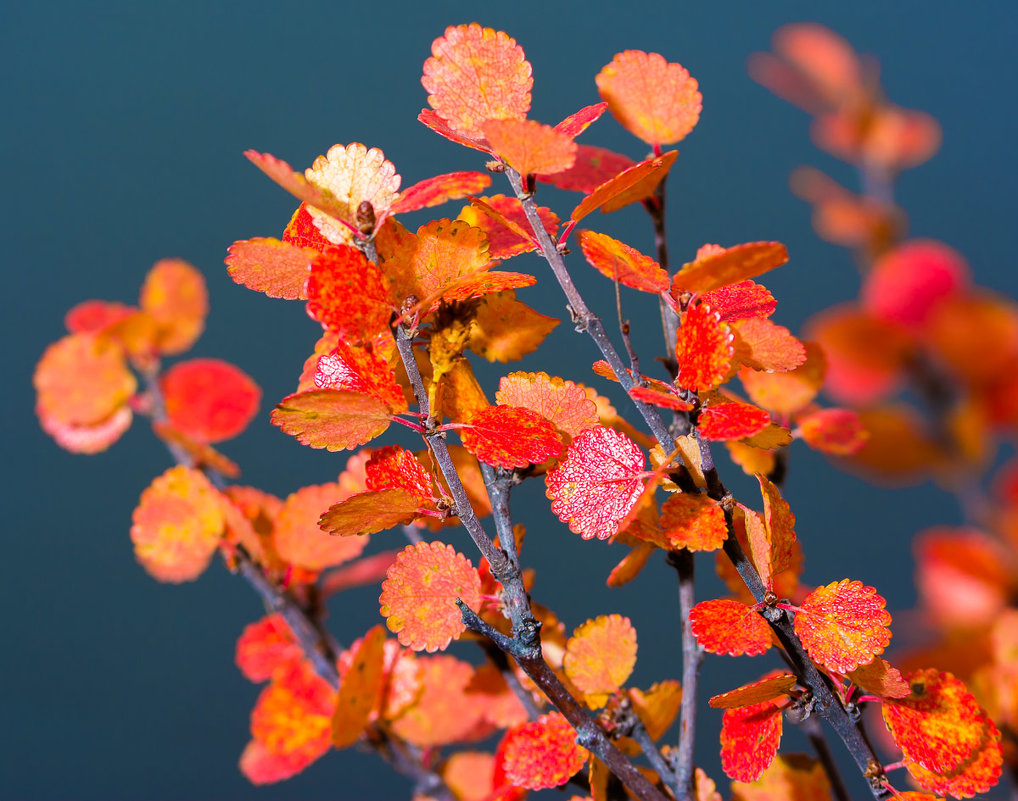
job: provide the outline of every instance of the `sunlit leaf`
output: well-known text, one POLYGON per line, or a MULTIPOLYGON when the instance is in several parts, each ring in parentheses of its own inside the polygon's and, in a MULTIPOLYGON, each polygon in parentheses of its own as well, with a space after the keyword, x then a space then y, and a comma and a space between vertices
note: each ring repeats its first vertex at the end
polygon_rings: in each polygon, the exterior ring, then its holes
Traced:
POLYGON ((387 573, 379 600, 382 616, 386 618, 388 628, 397 634, 401 644, 417 650, 432 652, 445 649, 451 641, 465 631, 457 599, 476 612, 481 604, 480 577, 470 561, 451 546, 440 542, 410 544, 403 550, 387 573))
POLYGON ((279 669, 284 669, 304 659, 304 652, 294 638, 282 615, 272 614, 246 626, 236 645, 235 661, 245 678, 254 682, 268 681, 279 669))
POLYGON ((700 646, 711 653, 734 656, 746 655, 753 656, 762 654, 772 646, 771 631, 764 618, 750 607, 731 599, 715 599, 698 603, 690 612, 691 629, 700 646))
POLYGON ((596 406, 587 397, 585 391, 573 382, 556 377, 551 377, 546 373, 514 372, 502 378, 495 396, 497 404, 508 406, 524 407, 533 410, 549 421, 559 430, 572 437, 597 424, 598 420, 596 406))
POLYGON ((613 115, 629 132, 655 147, 680 141, 691 131, 698 121, 702 105, 702 96, 697 83, 681 65, 667 62, 660 54, 633 50, 628 50, 618 54, 595 78, 601 96, 608 104, 613 115))
POLYGON ((409 523, 419 516, 422 503, 420 498, 411 491, 401 488, 388 488, 357 493, 330 506, 322 511, 318 524, 321 530, 342 539, 378 532, 395 526, 409 523))
POLYGON ((738 361, 754 369, 781 372, 797 368, 805 362, 806 352, 803 343, 791 334, 789 330, 765 318, 757 317, 732 322, 731 328, 734 333, 735 356, 738 361))
POLYGON ((746 280, 706 292, 701 295, 702 302, 706 303, 716 312, 724 322, 761 317, 768 317, 775 311, 777 302, 765 287, 750 280, 746 280))
POLYGON ((685 548, 691 551, 712 551, 722 547, 728 533, 723 511, 712 499, 702 494, 672 493, 662 506, 660 523, 663 536, 671 549, 685 548))
POLYGON ((841 409, 823 409, 800 417, 797 422, 803 439, 812 447, 818 450, 838 455, 851 454, 861 450, 869 436, 862 423, 859 414, 853 410, 841 409))
POLYGON ((656 187, 667 175, 678 154, 678 151, 671 151, 660 156, 635 164, 610 178, 596 187, 575 207, 570 216, 574 222, 578 222, 594 211, 600 208, 606 212, 615 210, 627 204, 651 195, 656 187))
MULTIPOLYGON (((794 558, 796 538, 794 527, 796 519, 788 503, 782 496, 776 485, 764 475, 757 475, 762 497, 764 512, 763 521, 765 526, 768 547, 765 561, 762 557, 757 564, 766 561, 769 575, 773 576, 791 567, 794 558)), ((765 556, 754 547, 754 556, 765 556)))
POLYGON ((718 315, 705 304, 697 304, 689 308, 685 314, 678 332, 676 347, 676 358, 678 362, 677 384, 684 388, 697 391, 709 389, 721 383, 729 373, 734 355, 733 338, 728 325, 721 322, 718 315))
POLYGON ((584 695, 584 699, 591 708, 598 708, 606 703, 609 696, 619 690, 631 674, 636 662, 637 646, 636 631, 627 617, 614 614, 600 616, 585 623, 576 629, 567 643, 563 660, 563 669, 574 686, 584 695))
MULTIPOLYGON (((538 246, 519 199, 499 194, 489 197, 471 198, 471 204, 460 212, 458 218, 486 232, 489 240, 489 258, 504 260, 520 254, 536 250, 538 246)), ((537 212, 548 235, 554 240, 559 224, 558 216, 546 207, 538 206, 537 212)))
POLYGON ((576 743, 576 733, 561 714, 554 712, 507 731, 498 749, 505 775, 513 785, 536 790, 561 786, 583 767, 588 755, 587 751, 576 743))
POLYGON ((490 176, 484 173, 460 171, 442 174, 421 181, 403 190, 390 208, 390 213, 395 214, 405 213, 442 204, 450 200, 458 199, 479 193, 489 186, 491 182, 490 176))
POLYGON ((354 392, 337 390, 318 390, 292 394, 283 399, 271 413, 271 422, 304 444, 314 448, 325 448, 331 451, 355 448, 370 441, 388 428, 392 414, 383 402, 373 397, 354 392))
POLYGON ((668 287, 668 276, 656 261, 623 243, 606 235, 587 230, 579 231, 578 237, 584 256, 589 263, 605 276, 631 288, 656 294, 665 291, 668 287))
POLYGON ((281 237, 281 241, 301 248, 309 248, 315 251, 320 251, 333 243, 325 237, 315 224, 315 219, 311 214, 306 203, 302 202, 294 212, 281 237))
POLYGON ((156 580, 174 583, 194 580, 205 570, 219 545, 224 525, 222 502, 218 492, 201 472, 184 466, 177 466, 167 470, 145 489, 132 515, 131 538, 137 560, 156 580))
POLYGON ((610 428, 595 426, 579 433, 569 446, 565 460, 546 476, 546 496, 552 500, 551 509, 574 532, 586 539, 594 537, 605 540, 615 534, 621 521, 637 501, 643 489, 642 474, 646 460, 639 447, 625 435, 610 428))
POLYGON ((357 211, 362 203, 369 203, 376 221, 383 219, 396 199, 401 180, 392 163, 385 159, 384 153, 379 148, 369 148, 356 142, 346 146, 337 144, 330 148, 325 155, 319 155, 304 174, 308 182, 334 200, 328 208, 322 208, 324 215, 318 212, 313 202, 309 211, 324 236, 332 242, 345 243, 352 241, 352 229, 360 228, 357 211), (348 225, 336 225, 332 218, 343 221, 348 225))
POLYGON ((361 736, 368 724, 373 711, 381 702, 385 687, 385 629, 380 623, 367 632, 351 650, 350 663, 343 674, 337 695, 336 706, 331 719, 331 734, 333 746, 340 749, 353 745, 361 736))
POLYGON ((158 325, 157 347, 163 354, 178 354, 190 348, 203 331, 208 310, 208 295, 205 280, 201 272, 187 262, 177 259, 165 259, 156 263, 147 274, 140 293, 140 306, 158 325))
POLYGON ((805 342, 806 360, 794 370, 778 373, 770 373, 744 368, 738 373, 743 385, 752 402, 778 415, 789 416, 807 406, 816 396, 823 385, 827 366, 823 351, 817 343, 805 342))
POLYGON ((775 757, 779 746, 782 732, 782 710, 769 701, 749 706, 726 710, 722 718, 721 741, 721 758, 723 771, 732 779, 743 782, 753 782, 760 778, 775 757))
POLYGON ((733 402, 724 402, 711 405, 702 411, 699 417, 698 428, 702 437, 708 440, 720 441, 744 439, 765 429, 771 422, 770 413, 749 404, 733 402))
POLYGON ((475 24, 451 26, 432 43, 432 56, 424 64, 422 83, 428 93, 428 103, 457 133, 473 138, 483 136, 483 122, 493 119, 524 119, 530 109, 532 81, 531 64, 525 60, 523 50, 508 34, 475 24))
POLYGON ((885 609, 885 600, 871 587, 864 586, 861 582, 845 579, 816 589, 803 600, 795 617, 795 630, 811 657, 818 663, 835 672, 845 673, 869 662, 888 645, 891 635, 888 626, 892 617, 885 609))
POLYGON ((492 119, 483 123, 482 129, 492 151, 508 165, 524 176, 535 173, 552 174, 571 168, 575 160, 577 146, 570 136, 533 120, 519 119, 492 119))
POLYGON ((596 104, 588 105, 568 116, 555 126, 556 130, 574 139, 585 131, 591 124, 599 119, 607 108, 607 103, 601 102, 596 104))
POLYGON ((429 505, 433 500, 432 478, 431 473, 416 458, 413 453, 397 445, 390 445, 373 452, 366 466, 367 487, 371 490, 378 490, 396 488, 404 489, 414 494, 419 500, 421 505, 429 505))
POLYGON ((536 179, 562 189, 587 193, 593 192, 597 187, 613 178, 623 171, 634 165, 633 160, 627 156, 612 151, 605 148, 581 144, 577 146, 576 156, 573 167, 565 171, 546 176, 538 174, 536 179))
POLYGON ((351 245, 328 247, 313 259, 307 289, 309 314, 326 328, 337 333, 340 338, 353 343, 367 343, 387 329, 393 310, 385 277, 374 263, 368 261, 362 253, 351 245))
POLYGON ((361 555, 368 542, 368 538, 345 538, 331 537, 319 528, 319 517, 331 506, 350 494, 334 482, 320 485, 306 486, 288 496, 275 520, 273 542, 280 557, 290 564, 315 572, 345 563, 361 555))
POLYGON ((689 411, 693 408, 692 404, 685 401, 672 391, 664 391, 641 386, 635 386, 629 389, 629 396, 640 402, 678 411, 689 411))
POLYGON ((307 300, 307 281, 310 273, 311 263, 317 251, 271 238, 255 238, 235 242, 230 246, 225 262, 231 277, 237 283, 275 298, 307 300))
POLYGON ((531 464, 539 464, 550 458, 558 456, 562 448, 561 436, 552 424, 539 413, 527 408, 499 405, 486 408, 474 415, 459 431, 463 445, 481 461, 506 469, 521 468, 531 464))
POLYGON ((261 397, 261 390, 248 375, 233 365, 218 359, 192 359, 176 363, 160 377, 160 386, 169 423, 174 428, 200 443, 219 442, 236 436, 244 430, 256 414, 261 397))
POLYGON ((684 264, 672 278, 672 292, 677 296, 682 292, 699 293, 717 289, 726 285, 738 283, 757 276, 787 262, 788 256, 785 246, 777 242, 753 242, 709 252, 703 256, 698 255, 695 261, 684 264))
POLYGON ((408 407, 402 391, 396 380, 395 374, 386 361, 378 355, 377 351, 352 345, 340 339, 334 348, 317 359, 313 376, 314 386, 321 389, 345 390, 371 396, 381 401, 394 413, 406 412, 408 407))
POLYGON ((793 674, 783 673, 778 675, 768 677, 710 698, 708 704, 713 708, 729 709, 747 706, 777 700, 787 695, 789 690, 797 683, 797 678, 793 674))
POLYGON ((846 674, 850 680, 866 693, 884 698, 897 699, 904 698, 911 694, 911 688, 900 672, 881 657, 876 658, 846 674))

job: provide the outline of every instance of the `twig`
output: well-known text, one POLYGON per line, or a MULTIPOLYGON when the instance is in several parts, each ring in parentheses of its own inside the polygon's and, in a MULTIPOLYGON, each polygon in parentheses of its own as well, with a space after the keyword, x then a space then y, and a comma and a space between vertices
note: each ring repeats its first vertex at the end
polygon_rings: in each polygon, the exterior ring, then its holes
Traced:
POLYGON ((693 552, 683 549, 668 553, 667 562, 677 571, 679 590, 679 604, 682 629, 681 639, 683 652, 682 665, 682 696, 680 710, 680 733, 673 785, 678 801, 687 801, 694 798, 694 786, 695 772, 694 757, 698 692, 698 677, 704 654, 691 630, 690 613, 695 603, 695 565, 693 552))
POLYGON ((812 717, 807 717, 800 722, 801 728, 809 740, 826 774, 836 801, 852 801, 828 743, 816 719, 812 717))

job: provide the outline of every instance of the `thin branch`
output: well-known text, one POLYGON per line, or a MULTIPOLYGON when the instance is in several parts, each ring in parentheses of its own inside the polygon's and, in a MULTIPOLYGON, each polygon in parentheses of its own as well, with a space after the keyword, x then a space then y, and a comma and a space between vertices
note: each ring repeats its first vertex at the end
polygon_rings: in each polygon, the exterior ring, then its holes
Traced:
POLYGON ((844 782, 828 743, 817 720, 812 717, 807 717, 799 724, 809 740, 826 774, 836 801, 851 801, 851 797, 844 782))
POLYGON ((682 665, 682 696, 680 710, 680 732, 673 787, 677 798, 681 801, 694 798, 696 718, 698 694, 698 677, 704 654, 691 630, 690 613, 695 603, 695 565, 693 552, 683 549, 670 552, 666 560, 676 570, 678 578, 680 616, 682 627, 681 639, 683 652, 682 665))

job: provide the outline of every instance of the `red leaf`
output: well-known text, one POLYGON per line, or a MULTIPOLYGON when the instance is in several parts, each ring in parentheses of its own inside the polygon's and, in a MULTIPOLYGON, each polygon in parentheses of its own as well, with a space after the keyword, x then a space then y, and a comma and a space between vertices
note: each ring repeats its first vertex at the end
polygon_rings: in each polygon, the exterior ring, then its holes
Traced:
POLYGON ((406 546, 388 571, 379 600, 388 628, 397 634, 401 645, 430 652, 442 650, 466 629, 456 602, 457 598, 476 612, 481 606, 481 586, 479 574, 470 561, 451 546, 438 542, 421 542, 406 546))
POLYGON ((685 548, 691 551, 712 551, 721 548, 728 535, 724 512, 712 499, 703 494, 673 493, 662 506, 660 524, 663 537, 667 540, 669 547, 674 549, 685 548))
MULTIPOLYGON (((486 232, 489 240, 489 258, 503 260, 538 249, 538 244, 518 198, 495 195, 491 197, 471 198, 470 205, 461 211, 458 218, 486 232)), ((559 225, 558 217, 549 208, 537 207, 538 214, 550 238, 554 239, 559 225)))
POLYGON ((573 440, 562 463, 546 476, 546 496, 552 500, 551 510, 576 533, 585 539, 596 537, 606 539, 616 534, 620 523, 634 506, 643 490, 642 474, 645 466, 645 458, 639 447, 625 435, 613 429, 595 426, 578 434, 573 440))
POLYGON ((727 324, 721 323, 719 316, 708 306, 701 303, 688 308, 677 335, 676 354, 678 365, 678 375, 676 380, 679 386, 696 391, 707 390, 721 383, 730 371, 734 354, 733 337, 727 324))
POLYGON ((351 345, 339 339, 336 347, 326 354, 318 358, 313 377, 314 385, 320 389, 346 390, 372 396, 381 401, 394 413, 406 412, 408 407, 402 390, 397 382, 395 374, 386 361, 378 356, 374 351, 351 345))
POLYGON ((771 647, 772 641, 770 628, 762 616, 750 607, 731 599, 715 599, 699 603, 691 610, 689 618, 692 632, 701 646, 707 651, 720 655, 738 656, 743 655, 755 656, 763 653, 771 647))
POLYGON ((677 297, 683 292, 702 293, 755 277, 787 262, 788 256, 785 246, 777 242, 753 242, 715 251, 713 250, 704 255, 698 254, 696 261, 685 264, 672 278, 672 293, 677 297))
POLYGON ((857 412, 845 409, 823 409, 799 418, 797 422, 804 441, 815 449, 838 455, 854 454, 863 447, 869 437, 857 412))
POLYGON ((698 426, 701 436, 708 440, 714 441, 737 440, 748 437, 767 428, 771 421, 769 413, 749 404, 731 402, 713 405, 703 410, 700 415, 698 426))
POLYGON ((304 248, 310 248, 315 251, 321 251, 332 243, 321 232, 315 224, 314 219, 306 203, 300 203, 283 232, 281 240, 285 243, 304 248))
POLYGON ((535 173, 552 174, 569 169, 574 164, 577 146, 571 137, 551 127, 532 120, 520 119, 493 119, 483 123, 484 134, 493 152, 507 164, 523 176, 535 173))
POLYGON ((253 682, 261 682, 270 679, 278 670, 287 668, 301 661, 304 657, 303 649, 297 644, 282 615, 272 614, 246 626, 236 645, 235 661, 245 678, 253 682))
POLYGON ((619 154, 605 148, 587 145, 578 145, 574 164, 570 169, 547 176, 538 174, 536 179, 562 189, 587 193, 593 192, 597 187, 613 178, 623 171, 634 165, 633 160, 623 154, 619 154))
POLYGON ((345 539, 330 537, 319 528, 319 519, 324 511, 341 499, 350 495, 352 491, 334 482, 320 485, 312 485, 301 488, 287 497, 275 519, 271 541, 281 559, 290 564, 314 573, 349 562, 361 555, 368 542, 367 538, 345 539))
POLYGON ((560 454, 562 447, 561 437, 550 422, 533 410, 521 407, 503 406, 490 406, 475 414, 460 430, 463 445, 480 460, 489 464, 507 469, 521 468, 531 464, 539 464, 560 454))
POLYGON ((709 305, 720 317, 723 322, 760 317, 770 317, 775 311, 777 302, 765 287, 750 280, 746 280, 703 293, 700 301, 709 305))
POLYGON ((555 126, 556 130, 572 138, 576 138, 601 116, 607 108, 607 103, 603 102, 589 105, 570 115, 555 126))
POLYGON ((256 238, 234 242, 230 247, 225 261, 231 278, 237 283, 275 298, 307 300, 307 281, 316 251, 271 238, 256 238))
POLYGON ((668 287, 668 275, 656 261, 625 244, 606 235, 587 230, 578 233, 579 240, 584 256, 589 263, 605 276, 631 288, 656 294, 665 291, 668 287))
POLYGON ((613 211, 629 203, 650 195, 656 187, 667 175, 679 152, 671 151, 660 156, 646 160, 624 170, 598 186, 574 208, 570 218, 577 223, 596 209, 604 207, 603 212, 613 211))
POLYGON ((789 690, 797 683, 797 678, 793 674, 784 673, 771 676, 710 698, 708 704, 713 708, 730 709, 777 700, 787 695, 789 690))
POLYGON ((869 662, 886 648, 892 636, 888 627, 892 617, 885 609, 885 600, 871 587, 864 586, 861 582, 846 579, 816 589, 803 600, 795 617, 794 627, 804 646, 815 661, 834 672, 845 673, 869 662))
POLYGON ((374 263, 368 261, 364 255, 353 246, 331 246, 314 258, 307 286, 308 302, 308 313, 326 328, 337 333, 340 339, 356 343, 368 343, 388 327, 393 310, 385 277, 374 263))
POLYGON ((272 412, 271 421, 286 433, 296 437, 300 442, 313 448, 325 448, 331 451, 355 448, 368 442, 388 428, 392 414, 383 402, 373 397, 354 392, 333 390, 318 390, 310 392, 296 393, 283 399, 272 412))
POLYGON ((732 779, 745 782, 756 781, 772 762, 779 746, 782 732, 782 711, 770 701, 745 707, 725 710, 722 721, 721 742, 721 757, 723 770, 732 779))
POLYGON ((390 445, 373 452, 365 467, 367 488, 371 490, 392 489, 403 489, 417 496, 422 507, 432 505, 434 493, 431 474, 417 459, 413 453, 397 445, 390 445))
POLYGON ((67 312, 64 319, 65 326, 70 334, 104 332, 112 326, 136 313, 138 309, 121 303, 98 300, 89 300, 78 303, 67 312))
POLYGON ((403 190, 390 208, 390 214, 401 214, 435 206, 451 200, 458 199, 479 193, 489 186, 491 182, 490 176, 483 173, 461 171, 438 175, 419 182, 403 190))
POLYGON ((501 765, 507 779, 515 786, 537 790, 561 786, 583 767, 588 755, 587 751, 576 743, 576 732, 559 712, 552 713, 508 730, 498 748, 497 757, 501 757, 501 765))
POLYGON ((490 152, 486 141, 480 136, 474 137, 466 136, 455 131, 444 118, 431 109, 422 109, 417 119, 428 128, 449 140, 470 148, 486 152, 490 152))
POLYGON ((245 429, 256 413, 261 397, 261 390, 247 374, 229 363, 216 359, 194 359, 176 363, 160 377, 160 388, 163 395, 168 421, 172 427, 199 443, 212 443, 235 437, 245 429))
POLYGON ((504 406, 524 407, 533 410, 549 421, 557 428, 571 437, 575 437, 582 431, 597 424, 598 418, 596 405, 587 397, 585 390, 571 381, 551 377, 546 373, 514 372, 502 378, 495 396, 497 403, 504 406))
POLYGON ((641 386, 634 386, 629 390, 629 394, 634 400, 678 411, 689 411, 693 408, 691 404, 683 400, 673 393, 641 386))

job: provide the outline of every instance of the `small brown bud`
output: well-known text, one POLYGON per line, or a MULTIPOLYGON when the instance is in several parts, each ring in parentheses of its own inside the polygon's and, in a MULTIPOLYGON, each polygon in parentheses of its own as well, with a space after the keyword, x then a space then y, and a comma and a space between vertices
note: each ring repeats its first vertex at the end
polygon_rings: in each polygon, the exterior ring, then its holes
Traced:
POLYGON ((374 230, 376 222, 375 212, 371 203, 365 200, 358 205, 356 212, 356 224, 360 232, 366 235, 370 235, 374 230))

